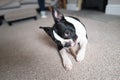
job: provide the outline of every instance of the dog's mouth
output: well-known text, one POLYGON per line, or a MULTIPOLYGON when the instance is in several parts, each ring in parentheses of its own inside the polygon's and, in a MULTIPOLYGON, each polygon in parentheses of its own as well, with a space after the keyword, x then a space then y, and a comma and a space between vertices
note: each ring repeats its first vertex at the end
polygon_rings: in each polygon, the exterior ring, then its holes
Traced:
POLYGON ((76 41, 71 41, 73 42, 69 41, 71 42, 66 42, 64 46, 65 47, 74 47, 76 45, 76 41))
POLYGON ((71 45, 71 43, 70 42, 66 42, 64 46, 65 47, 70 47, 71 45))

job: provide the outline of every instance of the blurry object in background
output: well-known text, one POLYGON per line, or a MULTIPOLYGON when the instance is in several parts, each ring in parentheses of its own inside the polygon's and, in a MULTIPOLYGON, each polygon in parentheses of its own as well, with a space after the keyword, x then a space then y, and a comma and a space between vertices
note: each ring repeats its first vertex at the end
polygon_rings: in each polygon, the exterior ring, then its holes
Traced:
POLYGON ((40 11, 40 14, 41 18, 47 18, 46 11, 40 11))
MULTIPOLYGON (((23 19, 27 17, 33 17, 33 13, 37 13, 34 11, 38 10, 36 11, 40 12, 38 2, 38 0, 0 0, 0 17, 4 17, 4 18, 7 22, 10 21, 10 22, 13 21, 20 19, 23 19), (29 12, 29 9, 32 9, 32 11, 30 10, 32 12, 29 12), (22 14, 21 11, 21 10, 24 10, 22 14), (19 14, 14 14, 17 12, 19 14), (9 21, 8 19, 9 17, 9 21), (29 15, 26 15, 27 14, 29 15), (13 16, 10 16, 11 15, 13 16)), ((59 0, 45 0, 45 7, 48 7, 50 11, 51 7, 52 6, 57 6, 57 1, 59 0)), ((0 24, 2 24, 2 20, 4 19, 0 19, 0 24)), ((44 13, 45 12, 41 13, 44 14, 44 13)), ((45 17, 44 15, 43 17, 45 17)))
POLYGON ((67 5, 68 0, 58 0, 59 6, 61 8, 65 9, 66 7, 66 3, 67 5))
POLYGON ((2 25, 2 17, 0 15, 0 25, 2 25))
POLYGON ((38 0, 38 4, 40 9, 40 14, 41 18, 47 18, 46 14, 45 5, 45 0, 38 0))
POLYGON ((45 0, 46 3, 50 5, 48 6, 46 7, 51 11, 52 11, 52 7, 59 7, 59 0, 45 0))
POLYGON ((108 4, 107 4, 105 13, 111 15, 116 15, 120 16, 120 0, 108 0, 108 4))
POLYGON ((104 12, 105 12, 105 10, 108 0, 83 0, 82 10, 83 9, 91 9, 98 10, 104 12))
POLYGON ((77 5, 80 11, 82 8, 82 1, 84 0, 78 0, 77 2, 78 4, 77 5))
POLYGON ((82 0, 68 0, 67 3, 67 10, 70 10, 77 11, 81 10, 82 2, 82 0))
POLYGON ((19 21, 27 19, 34 18, 36 21, 37 17, 37 13, 35 9, 33 8, 29 8, 25 9, 21 9, 13 11, 11 11, 5 14, 4 18, 6 22, 10 25, 12 25, 13 22, 19 21))
POLYGON ((79 7, 77 7, 77 4, 72 3, 68 3, 67 6, 67 10, 78 11, 79 11, 79 7))

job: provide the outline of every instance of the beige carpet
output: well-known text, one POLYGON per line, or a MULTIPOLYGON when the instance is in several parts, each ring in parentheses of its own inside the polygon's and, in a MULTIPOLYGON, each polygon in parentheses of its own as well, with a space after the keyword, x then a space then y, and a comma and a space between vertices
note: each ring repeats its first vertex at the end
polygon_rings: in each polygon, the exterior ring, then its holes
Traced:
MULTIPOLYGON (((85 59, 80 63, 76 62, 72 56, 70 54, 70 57, 73 63, 73 69, 70 71, 65 71, 61 62, 61 58, 60 58, 55 45, 53 41, 49 38, 43 30, 39 30, 39 26, 52 26, 53 22, 53 20, 50 13, 49 15, 48 13, 48 18, 46 19, 40 19, 40 17, 37 21, 30 19, 32 20, 28 20, 14 23, 13 24, 10 28, 4 21, 4 23, 0 28, 0 80, 120 80, 120 19, 116 19, 115 16, 109 17, 109 19, 104 19, 106 18, 104 17, 108 15, 101 14, 100 17, 98 13, 97 18, 84 17, 82 12, 82 18, 81 15, 77 15, 71 14, 79 18, 86 26, 88 34, 89 39, 89 43, 87 49, 85 59), (104 16, 101 22, 101 16, 104 16)), ((87 16, 90 15, 89 11, 87 16)))

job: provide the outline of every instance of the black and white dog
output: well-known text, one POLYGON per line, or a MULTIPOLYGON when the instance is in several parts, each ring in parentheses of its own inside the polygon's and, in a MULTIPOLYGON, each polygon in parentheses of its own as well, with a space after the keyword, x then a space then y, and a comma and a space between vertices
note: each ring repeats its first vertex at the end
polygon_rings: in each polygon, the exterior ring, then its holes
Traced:
POLYGON ((54 27, 39 27, 45 30, 44 31, 52 38, 52 40, 57 44, 58 50, 61 56, 63 62, 63 66, 67 69, 65 70, 71 70, 72 68, 72 63, 67 54, 68 52, 68 50, 72 52, 74 56, 77 61, 82 61, 84 59, 86 48, 88 42, 87 35, 85 27, 79 20, 80 19, 78 19, 74 17, 69 17, 65 16, 58 10, 54 8, 52 9, 52 13, 55 23, 53 26, 54 27), (79 47, 77 51, 74 51, 74 47, 76 46, 79 47))

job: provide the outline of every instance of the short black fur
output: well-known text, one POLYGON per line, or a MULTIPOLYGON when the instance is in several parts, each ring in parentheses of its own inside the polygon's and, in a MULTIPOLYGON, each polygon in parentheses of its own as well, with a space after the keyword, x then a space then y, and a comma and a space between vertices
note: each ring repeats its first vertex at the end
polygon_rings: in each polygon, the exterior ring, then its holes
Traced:
POLYGON ((56 39, 55 38, 53 34, 53 28, 49 27, 39 27, 39 28, 44 30, 51 38, 57 45, 59 51, 60 50, 63 48, 63 47, 61 43, 61 42, 56 39))

